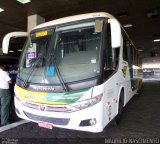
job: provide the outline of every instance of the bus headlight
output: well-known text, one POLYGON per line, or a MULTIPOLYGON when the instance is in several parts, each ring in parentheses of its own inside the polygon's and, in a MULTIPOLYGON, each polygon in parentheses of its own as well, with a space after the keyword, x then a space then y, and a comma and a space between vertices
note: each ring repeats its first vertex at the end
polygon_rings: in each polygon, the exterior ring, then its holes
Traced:
POLYGON ((103 94, 101 94, 92 98, 88 99, 78 102, 71 104, 69 105, 78 109, 85 109, 86 108, 94 105, 101 101, 103 94))

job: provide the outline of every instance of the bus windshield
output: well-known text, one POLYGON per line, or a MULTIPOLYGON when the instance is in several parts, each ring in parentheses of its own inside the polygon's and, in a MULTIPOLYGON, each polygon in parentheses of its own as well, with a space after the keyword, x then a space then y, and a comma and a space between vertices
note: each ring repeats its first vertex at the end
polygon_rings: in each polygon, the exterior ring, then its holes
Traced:
POLYGON ((102 20, 96 21, 98 20, 93 20, 95 21, 83 22, 70 25, 57 26, 50 28, 46 29, 42 29, 31 32, 31 33, 25 45, 24 50, 21 57, 19 70, 18 77, 22 80, 31 83, 56 84, 60 84, 60 79, 58 76, 58 72, 62 79, 63 79, 64 83, 68 83, 87 79, 98 76, 100 71, 99 60, 102 32, 102 20))

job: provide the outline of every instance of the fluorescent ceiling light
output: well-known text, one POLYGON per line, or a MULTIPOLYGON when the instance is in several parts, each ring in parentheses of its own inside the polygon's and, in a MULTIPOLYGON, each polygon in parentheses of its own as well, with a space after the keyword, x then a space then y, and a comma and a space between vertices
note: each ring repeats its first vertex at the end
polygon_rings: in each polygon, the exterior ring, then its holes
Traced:
POLYGON ((156 42, 160 42, 160 39, 155 39, 152 41, 156 42))
POLYGON ((23 50, 19 49, 17 50, 21 52, 23 50))
POLYGON ((139 52, 143 52, 145 50, 141 49, 138 49, 139 52))
POLYGON ((1 8, 0 7, 0 12, 3 12, 5 10, 1 8))
POLYGON ((12 53, 15 51, 11 50, 8 52, 12 53))
POLYGON ((16 0, 19 2, 23 4, 25 4, 31 2, 31 0, 16 0))
POLYGON ((131 27, 134 25, 130 24, 129 24, 122 25, 126 28, 131 27))

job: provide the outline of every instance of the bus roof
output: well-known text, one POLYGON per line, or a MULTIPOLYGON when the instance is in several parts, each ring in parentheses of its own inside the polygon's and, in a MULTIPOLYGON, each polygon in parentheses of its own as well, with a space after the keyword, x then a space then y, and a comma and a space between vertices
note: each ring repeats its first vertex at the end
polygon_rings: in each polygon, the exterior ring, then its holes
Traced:
POLYGON ((58 19, 47 22, 46 22, 35 27, 34 28, 33 30, 49 26, 61 24, 69 22, 73 22, 74 21, 87 19, 92 18, 101 17, 114 18, 111 14, 104 12, 96 12, 94 13, 90 13, 78 15, 71 16, 58 19))

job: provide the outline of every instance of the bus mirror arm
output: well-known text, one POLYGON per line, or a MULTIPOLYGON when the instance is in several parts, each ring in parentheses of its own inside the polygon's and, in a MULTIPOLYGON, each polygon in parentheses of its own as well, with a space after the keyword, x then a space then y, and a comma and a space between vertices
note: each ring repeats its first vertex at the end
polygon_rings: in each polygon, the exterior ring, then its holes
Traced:
POLYGON ((28 35, 28 33, 26 32, 13 32, 9 33, 6 35, 5 36, 3 39, 2 45, 2 49, 3 53, 8 54, 9 44, 11 38, 14 37, 14 38, 21 37, 27 37, 28 35))

